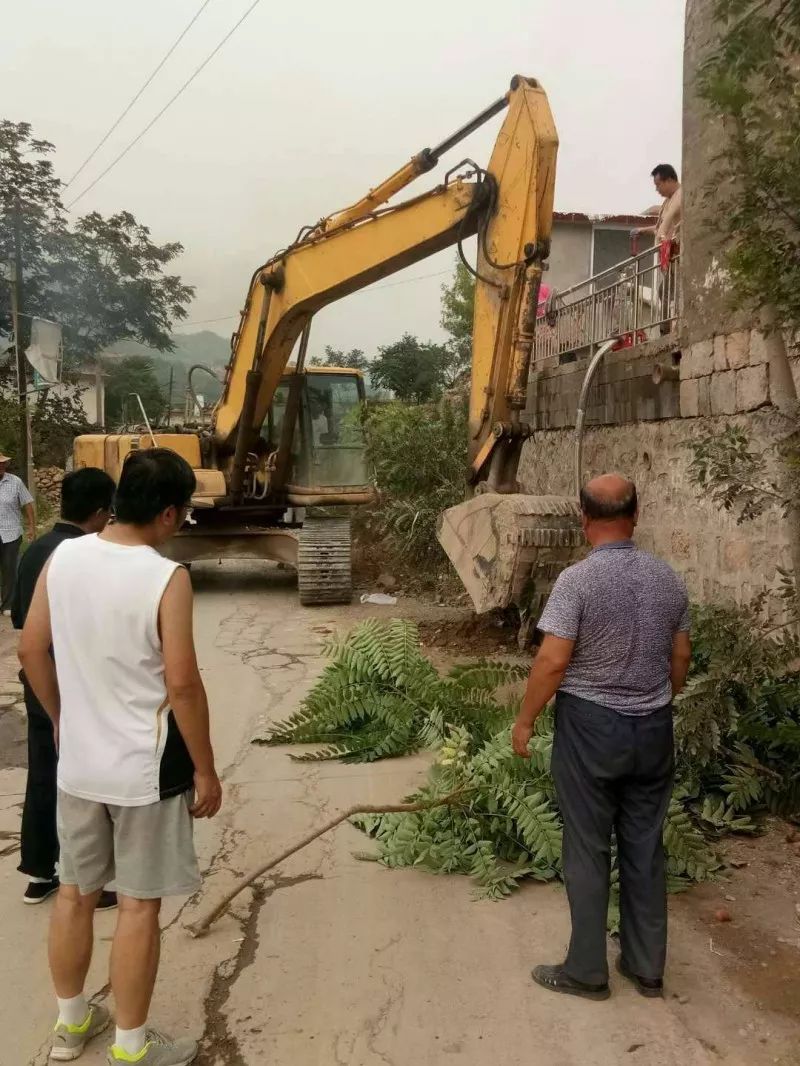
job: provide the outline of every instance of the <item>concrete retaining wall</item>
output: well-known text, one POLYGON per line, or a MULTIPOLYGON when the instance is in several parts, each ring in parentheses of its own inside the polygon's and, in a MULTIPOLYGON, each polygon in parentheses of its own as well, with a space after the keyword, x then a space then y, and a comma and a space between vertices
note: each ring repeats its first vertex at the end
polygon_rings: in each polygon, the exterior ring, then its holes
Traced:
MULTIPOLYGON (((641 516, 638 539, 642 546, 669 561, 684 576, 692 598, 702 601, 721 599, 745 602, 761 591, 776 586, 776 567, 790 565, 785 528, 778 513, 768 513, 753 522, 737 525, 735 519, 689 483, 690 441, 731 424, 745 425, 756 448, 764 448, 783 430, 779 417, 769 408, 750 415, 727 418, 674 419, 623 426, 589 428, 584 443, 585 478, 615 470, 634 478, 640 494, 641 516)), ((525 490, 536 494, 574 494, 574 433, 568 430, 537 432, 523 451, 520 475, 525 490)), ((780 609, 777 598, 770 605, 776 614, 780 609)))

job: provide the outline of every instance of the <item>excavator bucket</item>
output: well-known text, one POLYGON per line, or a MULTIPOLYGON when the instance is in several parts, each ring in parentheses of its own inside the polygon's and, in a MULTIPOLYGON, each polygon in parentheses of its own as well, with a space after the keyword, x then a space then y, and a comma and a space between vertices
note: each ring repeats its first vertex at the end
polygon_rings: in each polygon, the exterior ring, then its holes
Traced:
POLYGON ((581 558, 586 550, 580 522, 578 501, 566 497, 484 493, 445 511, 439 518, 437 536, 471 598, 477 613, 515 605, 523 609, 528 617, 537 621, 558 574, 567 566, 581 558))

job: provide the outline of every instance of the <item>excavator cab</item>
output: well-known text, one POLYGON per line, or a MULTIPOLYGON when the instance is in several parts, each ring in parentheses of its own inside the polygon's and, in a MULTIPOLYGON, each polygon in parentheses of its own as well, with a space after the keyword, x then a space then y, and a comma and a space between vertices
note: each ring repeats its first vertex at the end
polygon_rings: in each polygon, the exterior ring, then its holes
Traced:
MULTIPOLYGON (((300 395, 287 470, 287 492, 292 496, 333 492, 344 497, 353 489, 361 493, 371 490, 360 408, 365 400, 365 387, 362 372, 346 368, 308 367, 299 377, 300 395)), ((291 397, 294 375, 285 375, 277 389, 261 431, 261 438, 268 452, 276 451, 287 438, 285 423, 292 410, 291 397)))

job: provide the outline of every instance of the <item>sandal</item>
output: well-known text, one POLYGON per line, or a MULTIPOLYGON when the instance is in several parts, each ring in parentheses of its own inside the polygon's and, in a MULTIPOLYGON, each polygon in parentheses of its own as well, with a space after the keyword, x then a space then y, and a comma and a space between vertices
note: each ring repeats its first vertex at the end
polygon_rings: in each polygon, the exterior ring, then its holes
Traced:
POLYGON ((616 961, 616 969, 620 974, 633 983, 639 993, 646 998, 663 998, 663 980, 642 978, 630 971, 624 962, 621 954, 616 961))
POLYGON ((608 984, 596 985, 591 985, 580 982, 570 977, 564 970, 563 965, 539 965, 532 972, 533 980, 541 986, 551 991, 567 994, 598 1001, 605 1000, 610 997, 610 990, 608 984))

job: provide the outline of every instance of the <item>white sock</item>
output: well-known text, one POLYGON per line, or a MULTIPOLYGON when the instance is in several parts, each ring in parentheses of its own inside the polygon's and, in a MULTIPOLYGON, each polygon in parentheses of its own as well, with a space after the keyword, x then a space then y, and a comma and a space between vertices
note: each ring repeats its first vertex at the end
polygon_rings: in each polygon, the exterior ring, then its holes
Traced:
POLYGON ((89 1013, 89 1008, 85 995, 82 993, 77 996, 68 999, 57 998, 59 1014, 58 1021, 67 1025, 80 1026, 85 1022, 89 1013))
POLYGON ((55 879, 55 875, 49 878, 44 878, 29 876, 28 880, 30 884, 49 884, 55 879))
POLYGON ((144 1025, 134 1029, 127 1030, 116 1028, 115 1046, 121 1049, 128 1055, 137 1055, 144 1049, 146 1040, 146 1026, 144 1025))

